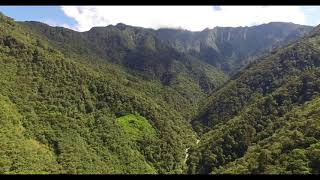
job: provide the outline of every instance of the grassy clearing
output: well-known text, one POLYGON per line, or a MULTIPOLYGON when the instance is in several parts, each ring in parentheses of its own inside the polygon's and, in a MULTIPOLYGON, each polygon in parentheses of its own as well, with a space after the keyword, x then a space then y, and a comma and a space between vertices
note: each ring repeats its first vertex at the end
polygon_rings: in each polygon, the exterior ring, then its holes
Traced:
POLYGON ((130 114, 117 118, 116 122, 122 128, 125 134, 129 137, 134 140, 139 140, 143 139, 144 136, 155 136, 156 132, 154 128, 152 126, 148 121, 148 120, 143 117, 139 115, 130 114))

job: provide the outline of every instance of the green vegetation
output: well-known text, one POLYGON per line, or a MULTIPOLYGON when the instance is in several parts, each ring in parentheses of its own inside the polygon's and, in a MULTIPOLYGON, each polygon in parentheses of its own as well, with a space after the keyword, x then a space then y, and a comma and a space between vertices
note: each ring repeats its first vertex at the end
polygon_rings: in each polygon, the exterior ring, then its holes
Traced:
POLYGON ((197 32, 191 32, 186 30, 166 29, 160 29, 155 32, 158 37, 166 42, 177 51, 189 53, 207 63, 228 74, 232 75, 236 73, 251 62, 254 59, 275 49, 283 46, 298 39, 311 31, 312 27, 310 26, 304 26, 291 23, 271 22, 271 23, 248 27, 238 27, 234 28, 230 27, 216 27, 212 29, 207 29, 197 32))
POLYGON ((213 173, 252 173, 279 174, 277 173, 286 174, 307 174, 311 173, 315 174, 319 174, 320 156, 320 144, 319 139, 320 121, 320 98, 316 98, 313 100, 305 104, 304 106, 295 108, 277 121, 283 126, 271 136, 259 142, 255 145, 251 146, 243 157, 233 162, 226 165, 225 167, 216 169, 213 173))
POLYGON ((0 174, 17 174, 21 173, 26 174, 57 173, 61 170, 61 166, 57 162, 53 153, 49 149, 49 147, 33 139, 29 138, 25 135, 26 133, 21 121, 22 117, 19 113, 16 108, 8 98, 4 96, 0 95, 0 122, 1 126, 0 133, 0 158, 0 174))
POLYGON ((120 24, 115 26, 99 27, 95 27, 86 32, 78 32, 63 28, 57 27, 51 27, 45 24, 36 22, 26 22, 21 24, 25 27, 34 31, 43 39, 47 39, 53 46, 69 57, 80 55, 83 57, 88 57, 90 64, 97 63, 97 59, 100 59, 100 62, 110 62, 121 66, 123 70, 140 79, 156 82, 162 86, 169 87, 190 104, 192 108, 189 106, 180 110, 189 109, 182 114, 189 114, 193 112, 192 116, 196 113, 198 105, 207 94, 215 90, 219 87, 227 80, 228 76, 211 65, 203 62, 199 59, 189 54, 179 52, 162 41, 157 36, 152 30, 120 24))
POLYGON ((123 130, 127 137, 133 140, 139 140, 144 139, 144 136, 148 136, 151 137, 156 135, 156 131, 155 130, 149 122, 143 117, 138 115, 130 114, 128 115, 127 115, 117 118, 116 122, 123 130))
POLYGON ((192 121, 196 130, 203 135, 200 143, 197 147, 190 149, 190 158, 188 162, 189 173, 270 173, 274 174, 281 173, 318 173, 318 164, 316 147, 320 140, 318 132, 319 99, 320 75, 320 37, 308 37, 279 50, 261 60, 252 64, 236 76, 218 91, 209 97, 209 101, 197 118, 192 121), (316 159, 312 159, 308 153, 314 154, 316 159))
MULTIPOLYGON (((151 82, 145 82, 128 74, 115 65, 105 63, 100 67, 88 63, 79 56, 68 57, 32 31, 4 16, 0 16, 0 69, 2 73, 0 77, 0 95, 7 98, 16 108, 16 112, 21 115, 19 119, 24 130, 23 137, 19 135, 19 127, 8 130, 1 126, 1 136, 8 137, 17 134, 16 144, 21 146, 20 150, 1 149, 1 157, 5 173, 80 173, 84 174, 109 173, 182 173, 185 164, 183 163, 185 148, 195 141, 191 127, 182 115, 171 107, 180 101, 187 104, 176 92, 151 82), (144 116, 156 131, 156 136, 145 138, 139 141, 131 141, 116 122, 116 118, 126 114, 136 114, 144 116), (21 164, 15 165, 11 163, 16 158, 29 158, 27 162, 16 162, 21 164), (177 95, 173 102, 164 98, 170 94, 177 95), (38 144, 39 150, 35 150, 30 147, 29 143, 38 144), (162 93, 158 94, 159 89, 163 89, 162 93), (34 168, 29 171, 25 168, 34 168), (23 166, 22 163, 30 163, 23 166), (33 154, 39 151, 38 155, 33 154)), ((6 118, 8 113, 4 112, 6 118)))
POLYGON ((310 27, 284 23, 273 23, 250 28, 220 28, 193 33, 179 30, 152 30, 120 24, 113 26, 95 28, 83 33, 35 22, 16 22, 0 13, 0 174, 175 174, 184 173, 197 174, 235 173, 254 174, 298 174, 319 173, 320 163, 320 77, 320 35, 315 28, 310 35, 256 60, 239 72, 253 57, 259 56, 263 53, 297 39, 310 30, 310 27), (261 37, 260 41, 255 41, 261 36, 268 33, 271 38, 261 37), (226 74, 235 74, 230 80, 226 74), (233 40, 229 42, 228 35, 233 40))

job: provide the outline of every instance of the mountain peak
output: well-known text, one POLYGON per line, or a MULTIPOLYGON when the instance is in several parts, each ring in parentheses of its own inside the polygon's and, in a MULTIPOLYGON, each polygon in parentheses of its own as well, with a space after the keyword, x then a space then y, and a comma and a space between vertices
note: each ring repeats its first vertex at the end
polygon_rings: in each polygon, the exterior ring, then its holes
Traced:
POLYGON ((314 31, 318 33, 320 33, 320 24, 318 25, 313 28, 313 32, 314 31))
POLYGON ((320 24, 316 26, 310 31, 310 33, 306 36, 311 37, 315 36, 320 35, 320 24))
POLYGON ((118 23, 114 26, 122 30, 128 27, 129 26, 123 23, 118 23))
POLYGON ((320 32, 320 24, 316 26, 315 29, 319 30, 320 32))

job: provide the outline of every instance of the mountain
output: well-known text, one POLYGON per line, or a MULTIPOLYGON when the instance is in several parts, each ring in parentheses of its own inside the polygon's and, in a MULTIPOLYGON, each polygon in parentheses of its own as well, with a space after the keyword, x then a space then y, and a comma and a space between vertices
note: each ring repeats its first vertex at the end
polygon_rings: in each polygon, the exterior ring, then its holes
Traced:
POLYGON ((115 63, 125 67, 127 71, 135 75, 139 75, 148 80, 155 80, 159 81, 164 85, 171 87, 191 102, 193 106, 198 106, 199 102, 208 95, 220 87, 223 83, 227 81, 229 74, 234 74, 246 65, 257 56, 269 51, 273 48, 282 46, 301 37, 306 33, 310 31, 312 27, 293 24, 291 23, 271 23, 253 27, 225 28, 219 27, 198 32, 193 32, 184 30, 166 29, 162 29, 156 30, 126 25, 121 23, 114 26, 110 25, 106 27, 94 27, 88 31, 82 33, 59 27, 54 28, 42 23, 34 22, 24 22, 23 24, 44 36, 54 43, 63 51, 72 52, 86 56, 95 56, 103 59, 109 62, 115 63))
POLYGON ((320 128, 319 124, 320 110, 319 111, 320 103, 320 98, 317 97, 301 106, 295 108, 289 112, 283 117, 278 119, 279 123, 284 125, 276 131, 272 136, 265 140, 259 141, 257 144, 250 147, 243 157, 225 166, 225 167, 216 169, 214 173, 244 173, 246 174, 251 173, 286 174, 284 173, 293 174, 319 174, 319 162, 320 158, 319 151, 320 147, 319 138, 319 132, 320 128))
POLYGON ((193 106, 197 106, 198 102, 208 94, 218 88, 227 80, 227 76, 222 72, 218 70, 213 66, 185 53, 181 53, 172 48, 164 43, 154 35, 154 33, 147 29, 119 24, 115 26, 111 25, 106 27, 95 27, 86 32, 78 32, 63 28, 56 28, 37 22, 22 23, 50 41, 67 54, 74 53, 89 57, 97 57, 105 61, 120 65, 126 69, 126 71, 136 76, 139 76, 146 80, 161 82, 163 85, 171 87, 184 97, 188 99, 193 106))
MULTIPOLYGON (((318 173, 320 158, 317 148, 319 147, 320 137, 318 133, 319 127, 319 122, 320 64, 320 36, 316 35, 308 36, 275 51, 252 63, 242 71, 233 77, 220 89, 209 97, 206 105, 192 122, 194 128, 201 134, 201 142, 195 147, 190 149, 190 158, 188 162, 189 173, 274 173, 318 173)), ((318 31, 314 28, 313 32, 318 31)))
POLYGON ((0 81, 0 147, 0 174, 11 174, 49 174, 53 173, 82 174, 103 174, 172 173, 183 173, 185 168, 185 150, 191 143, 195 142, 195 135, 186 119, 172 107, 184 108, 187 101, 172 89, 165 87, 158 83, 149 82, 130 75, 119 66, 96 59, 95 64, 87 57, 75 54, 67 55, 55 47, 41 35, 5 16, 0 15, 0 81))
POLYGON ((320 41, 319 26, 314 28, 288 23, 275 22, 251 27, 218 27, 198 32, 173 29, 150 29, 125 25, 121 23, 104 27, 95 27, 85 32, 79 32, 60 27, 53 27, 37 22, 18 22, 0 13, 0 174, 177 174, 242 173, 246 174, 283 173, 319 173, 320 157, 319 153, 320 77, 320 41))
POLYGON ((212 29, 207 29, 197 32, 192 32, 185 30, 163 29, 159 29, 156 33, 159 38, 164 40, 171 46, 181 52, 188 52, 228 74, 234 74, 249 63, 252 60, 275 49, 283 46, 298 39, 311 31, 312 27, 308 26, 299 25, 291 23, 275 22, 271 22, 271 23, 248 27, 216 27, 212 29))

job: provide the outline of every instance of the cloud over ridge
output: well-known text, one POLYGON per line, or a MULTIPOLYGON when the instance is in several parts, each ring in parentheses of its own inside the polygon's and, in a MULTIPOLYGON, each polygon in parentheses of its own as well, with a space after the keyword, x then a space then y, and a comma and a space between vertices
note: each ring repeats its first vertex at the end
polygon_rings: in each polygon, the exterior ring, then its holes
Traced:
POLYGON ((209 6, 95 6, 61 6, 61 10, 69 17, 74 19, 77 23, 73 28, 78 31, 86 31, 95 26, 106 26, 112 24, 122 23, 130 25, 156 29, 165 27, 168 28, 181 28, 193 31, 200 31, 206 28, 212 28, 216 26, 228 26, 232 27, 239 26, 249 26, 272 22, 276 21, 281 22, 291 22, 299 24, 306 24, 305 15, 299 7, 291 6, 221 6, 217 7, 209 6))

